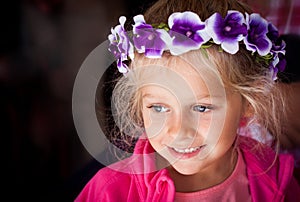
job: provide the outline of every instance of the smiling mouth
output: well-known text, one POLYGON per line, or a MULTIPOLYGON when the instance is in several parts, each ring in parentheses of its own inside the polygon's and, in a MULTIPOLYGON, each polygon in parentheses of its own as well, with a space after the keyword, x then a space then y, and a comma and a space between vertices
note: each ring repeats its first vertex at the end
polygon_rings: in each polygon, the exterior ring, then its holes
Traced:
POLYGON ((183 154, 188 154, 193 153, 198 151, 204 147, 206 146, 204 145, 201 146, 188 148, 182 149, 177 148, 173 147, 172 146, 172 150, 173 150, 178 153, 183 154))

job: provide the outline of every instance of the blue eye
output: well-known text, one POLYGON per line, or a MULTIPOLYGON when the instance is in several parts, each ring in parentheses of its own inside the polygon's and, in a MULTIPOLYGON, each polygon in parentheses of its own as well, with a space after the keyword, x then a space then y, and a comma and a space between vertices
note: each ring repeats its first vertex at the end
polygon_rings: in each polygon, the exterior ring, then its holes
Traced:
POLYGON ((206 112, 210 111, 211 109, 211 107, 207 106, 199 105, 197 105, 193 107, 193 110, 199 112, 203 113, 206 112))
POLYGON ((157 105, 153 105, 148 108, 151 108, 154 112, 161 113, 168 112, 171 110, 168 108, 163 106, 157 105))

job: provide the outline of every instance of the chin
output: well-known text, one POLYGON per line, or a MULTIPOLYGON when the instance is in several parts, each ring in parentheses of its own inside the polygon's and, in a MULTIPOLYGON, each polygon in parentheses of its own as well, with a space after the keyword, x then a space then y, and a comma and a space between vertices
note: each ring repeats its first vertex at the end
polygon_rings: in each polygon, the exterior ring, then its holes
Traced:
POLYGON ((194 165, 190 166, 192 165, 185 164, 184 162, 182 163, 180 164, 182 165, 172 165, 173 169, 177 172, 182 175, 193 175, 198 173, 199 171, 198 167, 197 167, 194 165))

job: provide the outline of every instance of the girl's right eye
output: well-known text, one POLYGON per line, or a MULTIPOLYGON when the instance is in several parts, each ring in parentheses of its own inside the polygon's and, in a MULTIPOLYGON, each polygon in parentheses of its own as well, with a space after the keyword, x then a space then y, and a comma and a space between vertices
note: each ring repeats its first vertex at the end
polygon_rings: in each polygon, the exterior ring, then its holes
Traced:
POLYGON ((159 113, 169 112, 171 110, 169 108, 159 105, 152 105, 149 107, 147 107, 153 110, 154 112, 159 113))
POLYGON ((199 112, 203 113, 208 112, 212 109, 210 106, 198 105, 197 105, 193 107, 193 110, 199 112))

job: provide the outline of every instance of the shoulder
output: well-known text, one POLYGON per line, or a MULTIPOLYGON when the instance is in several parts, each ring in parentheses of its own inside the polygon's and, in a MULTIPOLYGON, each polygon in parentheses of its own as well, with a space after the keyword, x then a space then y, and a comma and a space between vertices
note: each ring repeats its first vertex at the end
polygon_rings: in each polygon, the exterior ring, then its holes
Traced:
MULTIPOLYGON (((81 191, 75 200, 76 202, 89 201, 118 201, 122 199, 122 197, 128 196, 129 191, 133 191, 138 195, 139 193, 133 190, 132 184, 137 185, 141 183, 134 183, 137 179, 135 175, 128 172, 125 172, 121 170, 117 170, 117 167, 123 165, 123 161, 111 165, 114 167, 106 167, 99 170, 90 180, 81 191)), ((135 189, 139 189, 136 186, 135 189)))
MULTIPOLYGON (((242 137, 239 143, 239 147, 245 161, 246 167, 251 193, 253 197, 261 200, 264 199, 268 200, 272 198, 278 200, 291 195, 289 190, 299 190, 299 185, 295 183, 295 179, 293 176, 294 164, 294 160, 291 154, 278 154, 270 147, 260 143, 253 139, 252 138, 242 137)), ((293 192, 294 195, 299 192, 293 192)))
MULTIPOLYGON (((134 176, 131 175, 126 173, 120 172, 110 167, 106 167, 101 169, 93 176, 89 183, 94 183, 102 186, 103 185, 107 186, 108 185, 118 183, 120 179, 125 180, 123 179, 130 179, 134 176)), ((126 180, 122 183, 124 183, 128 181, 126 180)))
POLYGON ((248 165, 250 166, 254 164, 257 165, 254 167, 260 168, 263 172, 273 167, 277 167, 276 171, 277 170, 279 171, 281 170, 277 168, 286 169, 286 168, 290 169, 293 169, 294 165, 294 160, 292 155, 290 154, 284 154, 276 153, 273 148, 267 145, 257 141, 251 138, 242 136, 240 137, 239 138, 239 147, 241 150, 243 154, 245 161, 250 164, 248 165))
POLYGON ((246 164, 248 169, 255 173, 255 172, 260 173, 267 173, 272 176, 273 175, 275 176, 282 173, 287 171, 292 172, 294 168, 294 160, 292 154, 284 154, 276 153, 273 148, 270 147, 251 138, 241 136, 243 137, 239 137, 239 147, 242 153, 246 164))

